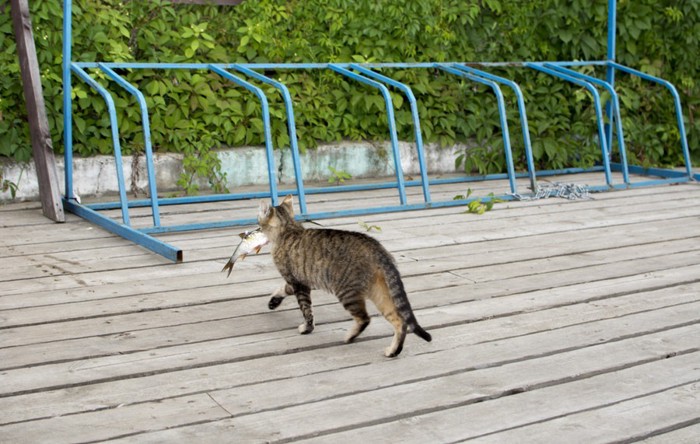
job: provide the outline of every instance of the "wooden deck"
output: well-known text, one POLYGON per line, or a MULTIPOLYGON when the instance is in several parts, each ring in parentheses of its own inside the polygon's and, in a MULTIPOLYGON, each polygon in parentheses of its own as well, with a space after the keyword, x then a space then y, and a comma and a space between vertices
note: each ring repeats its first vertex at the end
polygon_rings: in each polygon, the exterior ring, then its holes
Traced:
MULTIPOLYGON (((502 203, 480 216, 452 208, 319 221, 335 228, 362 230, 357 221, 382 227, 372 233, 395 255, 419 322, 434 336, 429 344, 410 334, 400 358, 388 359, 381 354, 391 337, 390 324, 377 316, 358 342, 348 346, 341 342, 351 320, 331 295, 315 292, 316 331, 305 337, 296 332, 301 316, 290 298, 274 313, 267 309, 268 294, 280 284, 268 253, 237 263, 229 280, 220 270, 236 244, 238 229, 182 233, 162 237, 185 250, 185 262, 177 265, 68 214, 66 224, 55 224, 42 217, 38 202, 0 206, 0 443, 122 442, 249 442, 416 443, 491 442, 622 443, 643 440, 648 443, 698 443, 700 439, 700 185, 686 184, 595 194, 593 200, 569 201, 563 199, 502 203)), ((164 208, 166 223, 231 218, 233 207, 254 216, 256 201, 233 204, 164 208)), ((359 202, 396 203, 395 189, 347 196, 316 196, 316 208, 333 209, 359 202)), ((466 191, 462 185, 443 190, 443 196, 466 191)))

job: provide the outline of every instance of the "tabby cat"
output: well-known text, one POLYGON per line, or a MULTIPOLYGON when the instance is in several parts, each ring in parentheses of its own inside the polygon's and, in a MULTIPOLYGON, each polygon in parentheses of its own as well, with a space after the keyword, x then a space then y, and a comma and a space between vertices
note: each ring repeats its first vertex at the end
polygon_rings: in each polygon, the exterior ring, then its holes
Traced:
POLYGON ((399 273, 391 255, 376 239, 362 233, 330 229, 307 229, 294 219, 292 195, 288 195, 279 206, 270 206, 265 202, 261 202, 258 217, 259 224, 272 246, 272 256, 275 264, 285 281, 283 285, 273 293, 268 305, 271 310, 277 308, 286 296, 295 294, 305 321, 299 327, 299 333, 306 334, 313 332, 314 322, 310 292, 314 289, 323 289, 335 294, 344 307, 352 316, 355 322, 345 339, 346 343, 352 342, 371 322, 365 307, 366 299, 370 299, 394 328, 395 332, 392 343, 385 351, 386 357, 395 357, 401 352, 407 332, 413 332, 426 341, 431 341, 431 335, 418 324, 410 305, 399 273))

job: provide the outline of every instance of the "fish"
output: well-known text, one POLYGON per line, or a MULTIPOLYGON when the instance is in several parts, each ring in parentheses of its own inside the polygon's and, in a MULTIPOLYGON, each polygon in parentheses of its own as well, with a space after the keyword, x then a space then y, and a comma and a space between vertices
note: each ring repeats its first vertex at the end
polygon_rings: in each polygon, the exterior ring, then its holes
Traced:
POLYGON ((228 271, 227 277, 229 277, 235 262, 240 258, 242 261, 248 254, 253 253, 258 254, 263 246, 267 245, 269 243, 269 239, 265 235, 259 227, 258 228, 241 233, 238 235, 243 239, 236 248, 228 261, 221 271, 229 270, 228 271))

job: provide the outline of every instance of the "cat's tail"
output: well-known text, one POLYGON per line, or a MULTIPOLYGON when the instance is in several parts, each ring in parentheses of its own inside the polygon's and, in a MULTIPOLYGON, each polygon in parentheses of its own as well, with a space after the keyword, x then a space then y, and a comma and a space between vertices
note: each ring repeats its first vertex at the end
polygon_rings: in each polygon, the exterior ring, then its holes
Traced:
POLYGON ((399 314, 404 320, 408 332, 414 333, 424 340, 428 342, 432 341, 432 336, 418 324, 409 301, 399 272, 392 259, 384 257, 382 261, 387 285, 392 299, 399 314))

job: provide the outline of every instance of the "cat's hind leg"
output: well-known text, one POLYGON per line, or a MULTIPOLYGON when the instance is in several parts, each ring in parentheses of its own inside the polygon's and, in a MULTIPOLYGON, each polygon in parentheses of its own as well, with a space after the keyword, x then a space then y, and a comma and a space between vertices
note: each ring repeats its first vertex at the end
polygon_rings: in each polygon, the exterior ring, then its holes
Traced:
POLYGON ((370 294, 370 298, 388 322, 390 322, 394 329, 394 335, 390 346, 385 349, 384 353, 386 357, 393 357, 397 356, 401 353, 407 332, 407 326, 404 320, 398 311, 391 295, 383 271, 377 271, 375 278, 370 294))
POLYGON ((310 289, 308 286, 300 285, 295 285, 294 290, 300 309, 304 318, 304 323, 300 324, 298 329, 301 334, 310 334, 314 329, 314 320, 312 307, 312 303, 310 295, 310 289))
POLYGON ((347 334, 345 338, 345 343, 350 343, 366 329, 370 322, 370 318, 366 310, 365 300, 364 297, 359 296, 359 297, 346 298, 343 302, 344 307, 352 316, 355 321, 351 329, 347 334))
POLYGON ((281 304, 285 297, 294 294, 294 290, 292 286, 285 282, 277 289, 271 294, 271 298, 268 304, 269 309, 273 310, 277 308, 281 304))

